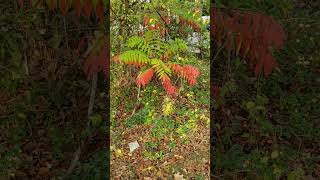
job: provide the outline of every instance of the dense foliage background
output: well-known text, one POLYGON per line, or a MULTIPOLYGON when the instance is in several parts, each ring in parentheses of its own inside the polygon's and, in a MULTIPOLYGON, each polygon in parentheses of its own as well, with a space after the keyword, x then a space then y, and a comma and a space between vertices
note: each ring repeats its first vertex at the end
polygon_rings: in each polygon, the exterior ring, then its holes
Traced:
MULTIPOLYGON (((268 78, 262 75, 256 76, 243 62, 241 58, 228 53, 227 49, 218 55, 217 62, 213 68, 212 75, 216 97, 212 99, 214 117, 213 122, 213 166, 212 173, 214 178, 223 179, 320 179, 319 156, 320 152, 319 95, 319 56, 320 50, 319 1, 259 1, 251 0, 239 1, 235 0, 229 1, 218 0, 213 4, 217 7, 223 7, 227 10, 234 9, 241 11, 259 11, 273 17, 280 22, 288 36, 283 50, 278 50, 273 53, 279 65, 268 78)), ((219 47, 216 43, 213 51, 215 56, 219 47)))
POLYGON ((0 67, 1 71, 0 92, 0 179, 43 179, 67 177, 73 179, 85 178, 106 179, 107 160, 106 145, 106 137, 107 129, 106 124, 103 120, 106 113, 106 101, 105 84, 103 75, 99 74, 97 80, 99 85, 93 86, 96 93, 93 104, 89 105, 92 83, 91 79, 87 78, 83 70, 86 59, 83 50, 77 51, 79 43, 83 37, 89 39, 95 37, 94 30, 102 32, 106 24, 99 22, 99 18, 93 14, 90 18, 82 15, 78 17, 73 6, 63 11, 64 6, 57 6, 52 11, 48 5, 34 0, 32 5, 25 1, 2 1, 0 7, 0 67), (74 168, 70 168, 73 160, 78 158, 74 168))

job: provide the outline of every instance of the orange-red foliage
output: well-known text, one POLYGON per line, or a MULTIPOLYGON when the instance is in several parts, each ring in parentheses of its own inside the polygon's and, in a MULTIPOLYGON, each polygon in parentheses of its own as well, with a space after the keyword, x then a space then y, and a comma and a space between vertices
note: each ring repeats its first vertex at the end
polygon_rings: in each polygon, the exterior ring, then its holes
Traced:
POLYGON ((169 78, 165 76, 163 78, 162 76, 161 82, 162 80, 162 84, 164 88, 168 95, 172 96, 176 96, 177 91, 175 87, 171 84, 171 82, 170 78, 169 78))
POLYGON ((74 0, 73 2, 74 8, 76 12, 76 15, 79 17, 81 13, 81 0, 74 0))
POLYGON ((179 17, 179 24, 183 26, 188 26, 195 30, 196 32, 200 32, 201 29, 200 28, 199 24, 192 20, 189 20, 182 17, 179 17))
POLYGON ((146 16, 144 18, 144 26, 147 26, 149 22, 149 18, 150 17, 146 16))
POLYGON ((91 0, 84 0, 83 11, 84 11, 84 15, 89 19, 91 15, 92 9, 92 5, 91 0))
POLYGON ((151 68, 145 72, 139 76, 138 77, 136 82, 138 86, 139 85, 140 85, 144 87, 145 86, 150 82, 154 74, 154 70, 151 68))
POLYGON ((90 76, 102 70, 103 71, 105 75, 107 75, 109 66, 108 62, 109 54, 109 48, 107 43, 104 43, 100 51, 96 54, 92 53, 85 62, 84 71, 87 76, 90 76))
POLYGON ((103 23, 104 19, 104 6, 102 0, 101 0, 97 3, 96 8, 96 14, 99 19, 100 23, 103 23))
POLYGON ((200 74, 200 73, 197 68, 194 67, 190 65, 187 65, 183 67, 183 74, 184 76, 187 80, 190 86, 194 86, 196 83, 196 79, 200 74))
POLYGON ((212 8, 212 18, 213 22, 211 30, 214 39, 220 44, 224 39, 226 41, 226 47, 234 50, 238 55, 239 51, 246 64, 246 57, 249 56, 249 64, 251 69, 254 69, 255 75, 259 75, 262 71, 267 77, 278 64, 272 55, 272 48, 279 49, 283 48, 286 35, 280 24, 271 17, 258 12, 242 12, 234 10, 226 13, 216 8, 212 8))
MULTIPOLYGON (((158 30, 159 30, 159 36, 164 38, 165 34, 169 32, 169 29, 165 27, 162 27, 162 26, 159 22, 154 25, 150 24, 149 21, 150 19, 147 15, 146 17, 145 15, 143 24, 149 31, 158 30)), ((170 18, 167 15, 164 20, 165 24, 169 25, 171 22, 170 18)), ((138 33, 142 36, 143 35, 142 32, 138 33)))
MULTIPOLYGON (((105 7, 103 1, 104 0, 98 0, 96 6, 97 7, 93 7, 93 1, 91 0, 48 0, 47 4, 49 9, 53 11, 58 7, 63 15, 66 16, 68 13, 70 7, 68 6, 72 3, 74 9, 75 9, 77 17, 78 15, 79 17, 81 13, 81 9, 83 10, 83 14, 89 19, 92 14, 92 11, 95 10, 97 16, 101 24, 103 22, 104 18, 104 11, 105 7), (58 5, 58 1, 59 3, 59 8, 58 5)), ((24 0, 18 0, 18 4, 22 9, 24 5, 24 0)), ((40 1, 36 1, 36 4, 42 3, 43 1, 38 0, 40 1)), ((29 5, 32 6, 32 0, 29 0, 29 5)))
POLYGON ((174 72, 180 76, 186 79, 188 82, 190 86, 194 86, 196 83, 196 79, 200 74, 199 70, 191 65, 181 66, 177 64, 171 64, 171 68, 173 72, 174 72))
POLYGON ((69 8, 68 4, 68 0, 61 0, 60 3, 60 9, 63 15, 66 16, 68 12, 69 8))

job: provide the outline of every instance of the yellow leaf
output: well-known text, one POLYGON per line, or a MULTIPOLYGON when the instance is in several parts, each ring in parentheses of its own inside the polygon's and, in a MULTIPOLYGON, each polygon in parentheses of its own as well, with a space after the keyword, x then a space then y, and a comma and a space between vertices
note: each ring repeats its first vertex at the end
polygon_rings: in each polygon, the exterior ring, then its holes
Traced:
POLYGON ((117 149, 115 150, 116 156, 117 157, 122 157, 123 155, 123 151, 122 153, 121 149, 117 149))

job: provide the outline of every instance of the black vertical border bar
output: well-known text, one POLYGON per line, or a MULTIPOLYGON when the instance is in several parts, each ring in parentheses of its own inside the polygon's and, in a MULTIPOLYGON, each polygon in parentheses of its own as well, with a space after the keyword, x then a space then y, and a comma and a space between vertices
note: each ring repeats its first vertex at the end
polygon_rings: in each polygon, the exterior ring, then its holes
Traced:
POLYGON ((107 143, 106 142, 107 158, 107 166, 106 179, 110 179, 110 160, 111 156, 110 147, 110 104, 110 73, 111 75, 110 68, 110 61, 111 55, 110 51, 111 47, 110 38, 110 0, 107 0, 107 3, 105 11, 106 11, 105 15, 105 19, 106 27, 105 26, 106 31, 105 33, 106 39, 107 53, 106 51, 108 58, 106 59, 107 63, 107 73, 105 79, 106 100, 106 107, 105 105, 106 113, 106 117, 105 117, 107 125, 107 130, 106 139, 105 139, 107 143))
POLYGON ((214 176, 214 156, 213 154, 214 150, 213 148, 215 143, 214 140, 214 117, 213 98, 214 100, 213 92, 214 76, 215 78, 214 70, 215 64, 213 61, 213 51, 214 53, 213 36, 212 29, 214 28, 213 24, 214 19, 213 14, 213 7, 215 0, 211 0, 210 3, 210 179, 214 179, 213 174, 214 176))

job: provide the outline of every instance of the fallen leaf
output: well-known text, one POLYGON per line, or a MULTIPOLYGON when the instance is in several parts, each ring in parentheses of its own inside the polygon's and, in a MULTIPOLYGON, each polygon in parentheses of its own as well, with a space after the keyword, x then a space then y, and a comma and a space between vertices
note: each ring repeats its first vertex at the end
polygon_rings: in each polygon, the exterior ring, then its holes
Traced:
POLYGON ((154 166, 150 166, 142 170, 143 172, 146 171, 150 171, 154 169, 154 166))
POLYGON ((163 177, 163 173, 160 171, 159 171, 156 173, 157 177, 161 177, 159 178, 163 177))
POLYGON ((122 151, 120 150, 122 149, 116 149, 115 151, 116 157, 122 157, 123 155, 122 151))

